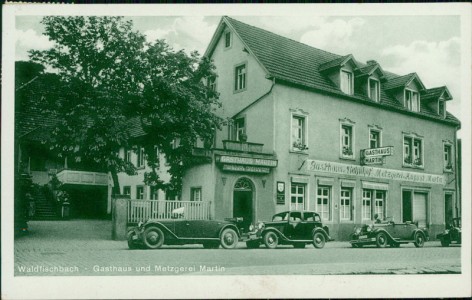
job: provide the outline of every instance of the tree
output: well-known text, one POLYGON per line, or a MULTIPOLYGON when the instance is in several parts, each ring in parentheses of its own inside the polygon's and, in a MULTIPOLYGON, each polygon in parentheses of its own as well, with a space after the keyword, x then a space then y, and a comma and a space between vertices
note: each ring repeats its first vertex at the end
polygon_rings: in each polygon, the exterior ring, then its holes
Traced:
POLYGON ((31 60, 52 67, 67 86, 61 99, 46 99, 45 109, 57 115, 58 121, 52 133, 50 145, 59 155, 90 166, 94 165, 111 172, 114 182, 114 192, 119 194, 118 172, 136 174, 136 167, 119 157, 118 149, 131 147, 130 137, 127 129, 130 118, 138 116, 146 134, 143 141, 148 163, 152 171, 144 177, 147 183, 162 184, 157 175, 155 145, 165 154, 170 168, 172 186, 179 188, 184 169, 194 163, 190 152, 197 138, 210 141, 222 121, 213 111, 218 105, 217 95, 205 85, 205 79, 214 75, 213 66, 207 59, 201 59, 196 51, 189 56, 183 51, 175 51, 163 41, 147 43, 143 34, 133 30, 133 23, 120 17, 44 17, 42 21, 45 27, 45 33, 55 45, 52 49, 41 51, 31 50, 30 55, 31 60), (172 147, 170 142, 180 140, 179 147, 172 147))

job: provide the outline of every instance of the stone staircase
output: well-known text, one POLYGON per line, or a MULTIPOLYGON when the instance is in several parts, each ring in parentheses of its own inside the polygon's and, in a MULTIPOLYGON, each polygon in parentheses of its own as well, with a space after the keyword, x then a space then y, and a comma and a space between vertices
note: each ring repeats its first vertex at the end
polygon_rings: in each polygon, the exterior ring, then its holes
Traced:
POLYGON ((58 220, 59 218, 56 212, 56 209, 54 205, 46 196, 44 192, 44 188, 37 185, 33 186, 33 195, 32 195, 35 200, 36 205, 35 214, 30 220, 58 220))

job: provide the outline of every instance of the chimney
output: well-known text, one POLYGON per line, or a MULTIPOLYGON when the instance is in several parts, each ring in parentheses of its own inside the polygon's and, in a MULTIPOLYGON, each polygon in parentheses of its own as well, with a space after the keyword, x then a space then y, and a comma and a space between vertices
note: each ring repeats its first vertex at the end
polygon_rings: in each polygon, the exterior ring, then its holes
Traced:
POLYGON ((367 65, 374 65, 378 64, 376 60, 368 60, 367 63, 367 65))

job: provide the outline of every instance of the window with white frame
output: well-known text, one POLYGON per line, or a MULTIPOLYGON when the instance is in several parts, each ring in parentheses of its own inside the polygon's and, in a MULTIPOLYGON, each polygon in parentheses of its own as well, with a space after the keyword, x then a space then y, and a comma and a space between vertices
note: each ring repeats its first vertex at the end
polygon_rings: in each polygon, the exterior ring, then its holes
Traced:
POLYGON ((298 183, 291 183, 291 196, 290 194, 291 200, 291 209, 294 210, 304 210, 305 206, 305 190, 306 184, 298 183))
POLYGON ((159 149, 157 145, 155 145, 154 148, 155 153, 156 157, 156 162, 155 160, 156 165, 156 168, 159 169, 160 167, 160 156, 159 149))
POLYGON ((354 153, 353 144, 353 126, 348 124, 342 124, 341 127, 341 151, 342 157, 347 157, 352 158, 354 153))
POLYGON ((404 143, 403 152, 404 166, 423 167, 423 142, 421 138, 414 137, 410 136, 404 136, 404 143))
POLYGON ((375 191, 374 196, 375 196, 374 201, 374 215, 377 214, 379 219, 382 220, 384 219, 385 215, 385 195, 386 195, 384 191, 375 191))
POLYGON ((378 80, 371 78, 369 80, 369 98, 377 102, 380 100, 380 84, 378 80))
POLYGON ((296 115, 292 115, 292 150, 298 151, 307 149, 306 144, 306 130, 305 123, 306 118, 304 116, 296 115))
POLYGON ((136 167, 144 167, 145 159, 145 152, 143 147, 138 147, 137 154, 137 163, 136 167))
POLYGON ((227 31, 229 32, 226 32, 224 36, 225 36, 225 48, 227 48, 231 47, 232 41, 231 36, 231 32, 227 31))
POLYGON ((123 195, 131 195, 131 187, 129 186, 123 186, 123 195))
POLYGON ((237 141, 241 141, 241 136, 245 135, 246 134, 246 130, 245 117, 236 119, 234 123, 235 127, 235 140, 237 141))
POLYGON ((216 76, 212 76, 208 77, 207 81, 207 85, 210 90, 214 92, 216 92, 216 76))
POLYGON ((341 91, 349 95, 352 95, 354 90, 353 86, 354 86, 353 78, 353 74, 351 72, 343 70, 341 70, 341 91))
POLYGON ((246 64, 244 64, 237 66, 235 69, 235 91, 237 91, 244 90, 246 87, 246 64))
POLYGON ((342 188, 341 190, 340 205, 340 219, 344 221, 351 220, 351 216, 352 198, 352 189, 350 188, 342 188))
POLYGON ((157 186, 151 186, 150 189, 150 200, 158 200, 159 198, 158 190, 157 186))
POLYGON ((131 150, 127 149, 125 149, 124 156, 124 157, 125 162, 129 162, 127 163, 131 162, 131 150))
POLYGON ((369 132, 369 148, 377 148, 381 147, 381 135, 379 130, 370 129, 369 132))
POLYGON ((323 220, 330 220, 331 214, 330 216, 331 197, 330 192, 331 188, 327 186, 320 186, 317 188, 316 205, 316 210, 319 214, 323 220))
POLYGON ((444 170, 447 171, 452 171, 453 167, 452 147, 452 145, 448 143, 445 143, 443 148, 444 150, 444 170))
POLYGON ((407 109, 413 111, 418 112, 420 111, 420 107, 419 96, 418 92, 406 89, 405 92, 405 105, 407 109))
POLYGON ((365 220, 371 220, 372 218, 372 204, 371 206, 372 200, 372 190, 364 189, 363 189, 362 208, 362 219, 365 220))
POLYGON ((195 188, 191 188, 191 201, 202 201, 202 189, 201 187, 197 187, 195 188))
POLYGON ((144 199, 144 186, 137 186, 136 189, 136 199, 144 199))

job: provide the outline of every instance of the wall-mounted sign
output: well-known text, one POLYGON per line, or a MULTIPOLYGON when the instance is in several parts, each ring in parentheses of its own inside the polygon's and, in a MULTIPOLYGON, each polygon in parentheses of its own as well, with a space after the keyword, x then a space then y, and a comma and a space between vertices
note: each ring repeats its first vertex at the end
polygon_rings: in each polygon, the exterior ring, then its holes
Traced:
POLYGON ((217 162, 227 164, 248 165, 256 166, 269 167, 276 167, 277 165, 277 160, 272 159, 268 159, 256 158, 249 157, 231 156, 224 155, 220 156, 217 156, 216 159, 217 162))
POLYGON ((365 149, 361 151, 361 155, 365 157, 385 156, 389 156, 393 155, 393 146, 385 146, 387 147, 375 148, 365 149))
POLYGON ((380 156, 376 156, 372 157, 364 157, 360 159, 363 161, 361 161, 363 165, 379 165, 384 164, 384 157, 380 156))
POLYGON ((316 172, 331 173, 364 177, 391 180, 406 181, 422 183, 438 184, 445 185, 445 179, 444 175, 440 175, 424 173, 413 172, 391 169, 380 168, 365 166, 354 165, 307 159, 306 166, 306 171, 316 172))
POLYGON ((282 182, 278 181, 277 183, 276 204, 279 205, 285 205, 285 182, 282 182))
POLYGON ((237 172, 256 173, 261 173, 266 174, 270 173, 270 169, 266 167, 249 166, 241 165, 236 165, 227 164, 223 165, 223 170, 226 171, 237 172))

